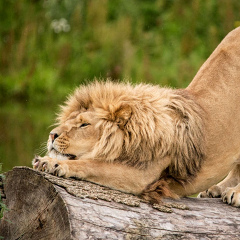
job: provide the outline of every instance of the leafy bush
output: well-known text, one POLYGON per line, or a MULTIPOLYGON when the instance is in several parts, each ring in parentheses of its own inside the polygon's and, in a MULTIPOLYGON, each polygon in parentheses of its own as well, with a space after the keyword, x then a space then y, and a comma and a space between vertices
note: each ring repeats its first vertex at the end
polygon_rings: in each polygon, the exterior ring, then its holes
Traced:
POLYGON ((0 3, 0 34, 1 38, 0 45, 0 100, 12 98, 23 100, 42 101, 48 95, 58 99, 81 83, 91 80, 95 77, 110 77, 114 79, 130 78, 134 82, 144 81, 150 83, 155 83, 177 87, 185 87, 191 80, 201 65, 224 36, 237 25, 239 18, 240 1, 236 0, 229 1, 225 0, 220 1, 216 0, 203 1, 195 0, 191 1, 179 0, 174 1, 164 0, 84 0, 80 1, 76 0, 69 1, 65 0, 32 1, 26 0, 19 1, 9 0, 8 4, 0 3))

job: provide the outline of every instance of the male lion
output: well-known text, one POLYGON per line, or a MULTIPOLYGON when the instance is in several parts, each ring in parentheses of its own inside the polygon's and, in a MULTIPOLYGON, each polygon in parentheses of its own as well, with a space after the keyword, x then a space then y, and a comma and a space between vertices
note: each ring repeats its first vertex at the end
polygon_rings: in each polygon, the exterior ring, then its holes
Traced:
POLYGON ((58 118, 58 126, 50 132, 48 143, 48 155, 44 157, 36 157, 33 161, 33 168, 44 171, 63 177, 75 177, 88 180, 112 188, 142 196, 153 201, 159 201, 160 197, 171 197, 186 196, 202 191, 219 182, 228 174, 226 179, 207 191, 200 194, 202 196, 217 197, 222 195, 223 201, 235 206, 240 207, 240 106, 240 27, 230 33, 217 48, 202 67, 190 85, 185 90, 176 90, 143 84, 134 86, 130 84, 106 82, 95 82, 87 86, 79 87, 62 108, 58 118))

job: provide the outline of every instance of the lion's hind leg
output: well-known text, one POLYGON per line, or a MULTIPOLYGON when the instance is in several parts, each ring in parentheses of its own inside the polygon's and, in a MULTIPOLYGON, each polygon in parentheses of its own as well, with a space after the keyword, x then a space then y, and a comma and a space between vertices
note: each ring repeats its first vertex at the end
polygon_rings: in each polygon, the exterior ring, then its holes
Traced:
POLYGON ((222 193, 222 191, 221 187, 217 185, 214 185, 208 189, 204 191, 199 193, 198 197, 201 198, 220 198, 222 193))
POLYGON ((229 188, 225 188, 227 189, 222 193, 222 197, 224 203, 225 202, 231 205, 236 207, 240 207, 240 182, 237 186, 229 188))
POLYGON ((223 201, 234 206, 239 207, 240 207, 240 164, 239 164, 234 167, 234 168, 228 175, 224 180, 219 183, 200 193, 199 193, 198 197, 204 198, 207 197, 211 198, 222 197, 223 201))

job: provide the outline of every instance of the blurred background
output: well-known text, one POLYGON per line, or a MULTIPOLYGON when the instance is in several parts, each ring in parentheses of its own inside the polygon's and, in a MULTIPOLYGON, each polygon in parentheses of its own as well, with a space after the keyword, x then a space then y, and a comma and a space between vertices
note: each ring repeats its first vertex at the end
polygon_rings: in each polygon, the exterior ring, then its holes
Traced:
POLYGON ((110 77, 114 80, 126 78, 135 83, 142 82, 174 87, 186 87, 192 79, 202 64, 228 32, 240 25, 240 0, 234 0, 69 0, 2 0, 0 6, 0 163, 3 163, 3 171, 9 171, 13 166, 22 165, 31 166, 31 161, 35 154, 43 154, 49 132, 54 121, 58 106, 75 87, 82 83, 90 82, 95 78, 105 78, 110 77))

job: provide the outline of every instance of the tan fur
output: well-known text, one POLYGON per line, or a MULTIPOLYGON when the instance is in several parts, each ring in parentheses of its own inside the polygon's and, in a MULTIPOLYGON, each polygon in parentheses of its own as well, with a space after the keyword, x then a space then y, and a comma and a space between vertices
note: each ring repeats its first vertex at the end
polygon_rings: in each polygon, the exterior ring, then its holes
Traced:
POLYGON ((200 193, 197 197, 204 198, 213 198, 222 197, 223 201, 234 206, 239 207, 240 207, 240 163, 233 168, 225 179, 216 185, 215 185, 211 187, 205 191, 200 193))
POLYGON ((96 123, 96 129, 101 132, 101 136, 98 142, 96 143, 92 152, 92 158, 123 163, 141 169, 145 169, 149 163, 163 158, 167 155, 171 155, 172 162, 169 168, 170 173, 179 176, 186 177, 189 175, 194 175, 199 168, 203 157, 203 129, 201 117, 201 108, 183 91, 175 90, 148 85, 144 85, 132 86, 129 84, 106 82, 96 82, 85 87, 81 87, 75 91, 74 95, 70 97, 58 118, 60 126, 64 125, 70 113, 79 111, 81 105, 85 106, 83 111, 93 112, 96 123), (188 160, 195 158, 194 162, 188 160))
POLYGON ((239 88, 240 82, 240 29, 237 29, 227 36, 202 67, 188 88, 181 90, 176 90, 143 84, 134 86, 129 84, 96 81, 89 85, 79 87, 67 100, 58 117, 58 127, 52 130, 48 143, 49 155, 43 158, 36 158, 33 162, 35 168, 55 174, 59 176, 81 178, 130 193, 141 194, 147 199, 155 199, 159 200, 159 196, 175 197, 189 195, 203 190, 220 181, 239 162, 240 150, 239 146, 240 142, 240 110, 238 104, 240 100, 239 88))

